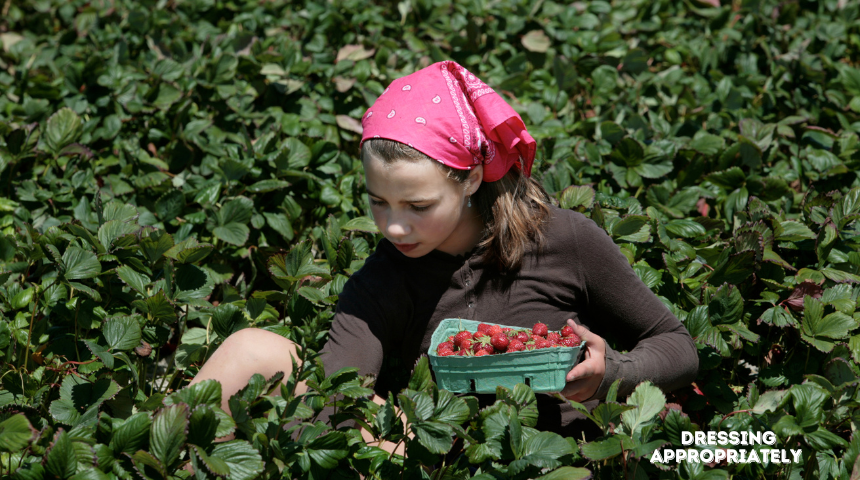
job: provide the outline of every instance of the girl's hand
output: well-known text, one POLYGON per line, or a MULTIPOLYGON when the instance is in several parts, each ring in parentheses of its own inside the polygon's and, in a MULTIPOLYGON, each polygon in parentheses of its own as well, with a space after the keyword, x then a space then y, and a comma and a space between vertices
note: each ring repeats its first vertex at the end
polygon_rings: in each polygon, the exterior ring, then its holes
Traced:
POLYGON ((567 322, 579 337, 586 342, 583 360, 574 367, 567 375, 566 379, 568 383, 561 393, 565 398, 578 402, 586 401, 596 393, 605 375, 606 366, 605 361, 605 343, 604 339, 568 318, 567 322))

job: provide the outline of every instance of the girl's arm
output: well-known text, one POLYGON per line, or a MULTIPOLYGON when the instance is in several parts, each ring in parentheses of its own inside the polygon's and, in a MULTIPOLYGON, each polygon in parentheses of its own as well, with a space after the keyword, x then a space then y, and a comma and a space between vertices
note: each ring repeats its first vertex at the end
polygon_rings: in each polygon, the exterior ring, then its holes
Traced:
POLYGON ((604 399, 611 384, 618 378, 622 379, 618 395, 627 395, 642 381, 649 380, 666 392, 689 384, 695 380, 698 370, 698 356, 695 344, 688 331, 650 289, 641 281, 611 238, 591 220, 580 214, 572 212, 572 226, 576 241, 577 281, 583 288, 588 314, 585 326, 595 332, 611 333, 622 348, 629 350, 625 355, 620 353, 607 344, 605 348, 605 374, 593 398, 604 399))

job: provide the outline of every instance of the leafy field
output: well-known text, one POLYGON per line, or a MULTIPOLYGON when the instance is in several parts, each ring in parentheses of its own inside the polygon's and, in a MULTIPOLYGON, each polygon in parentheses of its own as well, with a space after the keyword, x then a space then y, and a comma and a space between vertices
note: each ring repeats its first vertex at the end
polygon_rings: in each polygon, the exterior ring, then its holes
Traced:
POLYGON ((845 0, 736 0, 718 9, 689 0, 557 2, 412 0, 392 3, 251 1, 9 0, 0 3, 0 383, 0 476, 105 479, 186 477, 189 461, 199 478, 294 478, 577 479, 857 478, 860 368, 860 178, 860 5, 845 0), (701 367, 695 386, 666 395, 645 382, 627 399, 610 397, 592 416, 605 435, 591 443, 536 430, 535 396, 528 387, 498 391, 496 405, 479 411, 476 400, 436 389, 424 359, 416 366, 407 387, 381 407, 367 400, 371 383, 353 371, 323 372, 314 357, 324 342, 339 292, 381 239, 370 218, 357 151, 361 116, 391 80, 445 58, 460 62, 497 90, 520 112, 539 146, 534 174, 562 207, 582 211, 610 233, 643 281, 663 299, 696 339, 701 367), (281 387, 277 379, 256 378, 230 402, 232 417, 220 409, 221 386, 211 381, 184 388, 208 355, 232 332, 251 326, 269 329, 301 344, 304 368, 281 387), (654 449, 681 446, 680 431, 774 431, 780 448, 801 448, 802 460, 795 464, 650 464, 654 449), (353 420, 383 439, 406 443, 406 458, 364 444, 353 420), (335 428, 319 423, 318 412, 336 402, 335 428), (306 395, 293 394, 300 378, 312 387, 306 395), (214 438, 233 432, 236 440, 216 444, 214 438), (394 404, 407 414, 406 424, 395 418, 394 404))

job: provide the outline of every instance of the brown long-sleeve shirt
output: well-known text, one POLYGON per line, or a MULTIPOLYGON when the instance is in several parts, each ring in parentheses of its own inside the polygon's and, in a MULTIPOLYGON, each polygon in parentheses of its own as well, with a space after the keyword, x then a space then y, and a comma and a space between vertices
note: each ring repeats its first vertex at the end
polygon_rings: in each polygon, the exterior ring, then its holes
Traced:
MULTIPOLYGON (((618 378, 622 379, 619 399, 630 393, 638 383, 648 380, 667 391, 687 385, 695 379, 698 368, 697 350, 691 336, 682 324, 638 277, 610 237, 591 220, 579 213, 552 206, 543 253, 529 252, 524 258, 521 270, 505 282, 486 269, 475 252, 460 257, 436 251, 419 258, 405 257, 388 240, 382 240, 362 268, 349 279, 340 295, 328 342, 324 345, 322 358, 328 374, 344 367, 358 367, 360 374, 377 374, 377 392, 396 392, 406 386, 394 381, 383 367, 383 356, 399 359, 402 365, 411 367, 421 354, 427 354, 432 334, 442 319, 459 318, 530 328, 538 321, 546 323, 551 330, 561 330, 569 317, 602 337, 615 340, 615 346, 630 352, 622 354, 607 345, 605 376, 596 394, 585 405, 591 408, 606 396, 609 386, 618 378)), ((547 395, 539 395, 540 425, 565 427, 584 417, 569 406, 547 395)))

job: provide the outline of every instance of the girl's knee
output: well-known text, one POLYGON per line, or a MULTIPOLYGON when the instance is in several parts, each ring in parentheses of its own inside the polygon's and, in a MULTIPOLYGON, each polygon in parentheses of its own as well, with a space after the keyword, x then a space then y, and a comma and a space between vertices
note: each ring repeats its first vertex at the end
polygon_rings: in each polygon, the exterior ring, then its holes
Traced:
POLYGON ((257 328, 247 328, 236 332, 227 337, 219 348, 228 351, 245 351, 257 353, 264 353, 273 354, 282 352, 295 353, 295 344, 290 340, 275 333, 257 328))

